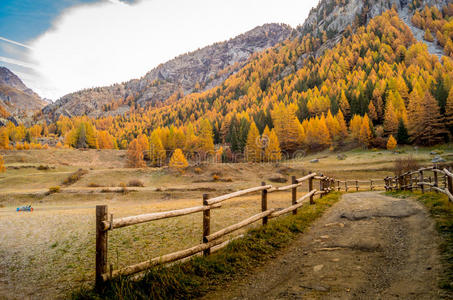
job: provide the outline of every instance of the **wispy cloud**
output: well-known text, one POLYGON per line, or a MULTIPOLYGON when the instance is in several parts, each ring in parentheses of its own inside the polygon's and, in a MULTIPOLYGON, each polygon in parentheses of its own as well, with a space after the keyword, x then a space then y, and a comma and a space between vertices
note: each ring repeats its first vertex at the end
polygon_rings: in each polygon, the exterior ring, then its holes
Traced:
POLYGON ((26 62, 11 58, 0 56, 0 61, 6 63, 16 65, 22 67, 33 69, 36 67, 36 66, 26 62))
POLYGON ((33 49, 33 48, 29 46, 19 42, 8 39, 1 36, 0 35, 0 40, 13 44, 19 46, 29 49, 33 49))

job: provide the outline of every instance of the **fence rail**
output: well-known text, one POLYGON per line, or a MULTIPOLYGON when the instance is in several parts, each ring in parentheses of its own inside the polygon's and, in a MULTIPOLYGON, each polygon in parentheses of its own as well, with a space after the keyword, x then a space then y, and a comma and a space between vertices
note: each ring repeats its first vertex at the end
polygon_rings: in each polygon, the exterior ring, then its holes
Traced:
MULTIPOLYGON (((233 239, 222 239, 227 235, 255 222, 261 220, 264 227, 270 218, 275 218, 288 213, 297 214, 297 209, 307 203, 314 204, 314 196, 322 197, 330 192, 344 190, 348 193, 348 182, 354 182, 352 188, 357 191, 361 189, 374 190, 381 187, 375 183, 383 180, 373 179, 368 181, 350 180, 341 181, 316 173, 311 173, 300 178, 292 176, 290 185, 275 187, 264 182, 259 186, 250 188, 211 198, 207 194, 203 195, 201 206, 186 208, 175 210, 138 215, 114 219, 112 214, 109 217, 107 204, 96 206, 96 286, 99 287, 104 282, 120 275, 130 275, 144 271, 154 266, 173 262, 188 258, 194 255, 207 255, 224 247, 233 239), (125 227, 148 222, 198 213, 202 212, 203 229, 202 236, 202 243, 186 249, 154 258, 150 260, 115 270, 111 264, 109 271, 107 258, 108 250, 108 232, 125 227), (258 192, 261 192, 261 212, 238 223, 226 227, 211 234, 211 210, 220 208, 223 201, 258 192), (291 190, 291 205, 283 209, 268 208, 268 194, 279 192, 291 190), (298 190, 306 181, 308 185, 308 190, 303 196, 297 197, 298 190), (319 180, 319 189, 314 189, 314 180, 319 180), (359 185, 365 183, 365 187, 359 185)), ((387 184, 386 178, 383 183, 387 184)))
POLYGON ((427 188, 432 191, 443 193, 448 196, 449 200, 453 202, 453 173, 449 170, 445 168, 443 170, 436 167, 428 167, 424 168, 421 168, 415 171, 410 171, 394 177, 387 177, 384 179, 385 183, 385 190, 407 190, 420 189, 423 194, 427 188))

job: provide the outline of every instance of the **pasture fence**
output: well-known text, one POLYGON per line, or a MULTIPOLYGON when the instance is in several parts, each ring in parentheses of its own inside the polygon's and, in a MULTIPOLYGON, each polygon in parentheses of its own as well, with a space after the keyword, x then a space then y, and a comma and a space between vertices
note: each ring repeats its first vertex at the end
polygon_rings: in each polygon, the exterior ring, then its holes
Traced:
POLYGON ((300 178, 292 176, 290 185, 275 187, 264 182, 258 186, 211 198, 205 193, 202 198, 202 205, 193 207, 169 211, 150 213, 113 219, 113 214, 108 215, 108 205, 96 205, 96 255, 95 262, 96 268, 95 283, 96 287, 100 287, 106 281, 121 275, 132 275, 146 270, 154 266, 166 264, 189 258, 194 255, 208 255, 223 248, 236 238, 222 239, 227 235, 258 221, 261 220, 263 227, 267 225, 269 220, 289 213, 296 214, 298 209, 307 203, 312 205, 316 196, 322 197, 333 191, 345 191, 374 190, 388 186, 380 185, 376 183, 382 181, 387 184, 385 180, 374 179, 370 180, 339 180, 316 173, 311 173, 300 178), (108 232, 125 227, 153 221, 183 216, 202 212, 202 236, 201 243, 190 248, 164 255, 139 263, 114 270, 112 264, 108 265, 108 232), (261 193, 261 212, 237 223, 211 233, 211 210, 221 208, 224 201, 254 193, 261 193), (279 209, 268 207, 268 195, 285 191, 291 191, 291 205, 285 208, 279 209), (298 189, 307 182, 308 190, 298 198, 298 189), (319 189, 314 188, 314 180, 319 180, 319 189))
POLYGON ((445 168, 441 169, 436 166, 421 168, 414 171, 409 171, 398 176, 391 177, 387 177, 384 179, 385 183, 385 188, 387 191, 398 190, 406 190, 411 191, 418 188, 423 193, 427 190, 445 194, 448 196, 449 200, 453 202, 453 174, 451 168, 449 169, 445 168))

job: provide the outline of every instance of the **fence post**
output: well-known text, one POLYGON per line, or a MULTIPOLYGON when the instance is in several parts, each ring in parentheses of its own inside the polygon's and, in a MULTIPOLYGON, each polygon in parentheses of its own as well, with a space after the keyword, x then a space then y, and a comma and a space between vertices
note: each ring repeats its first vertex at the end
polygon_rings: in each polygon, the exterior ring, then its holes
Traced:
MULTIPOLYGON (((324 190, 323 179, 320 179, 320 183, 319 181, 320 187, 320 191, 323 192, 324 190)), ((320 198, 324 197, 323 196, 322 192, 320 195, 320 198)), ((321 174, 321 178, 322 177, 325 175, 321 174)))
POLYGON ((431 187, 432 182, 432 178, 433 177, 429 176, 430 190, 431 193, 432 189, 432 185, 431 187))
MULTIPOLYGON (((310 193, 313 189, 313 177, 310 177, 308 183, 308 192, 310 193)), ((314 204, 314 197, 312 194, 310 197, 310 204, 314 204)))
MULTIPOLYGON (((210 209, 208 209, 203 211, 203 243, 208 243, 206 237, 210 235, 210 209)), ((208 206, 208 205, 207 201, 209 197, 208 194, 203 194, 203 204, 204 206, 208 206)), ((211 250, 210 248, 203 251, 203 255, 206 256, 210 254, 211 250)))
POLYGON ((95 284, 96 288, 100 288, 103 283, 102 274, 107 273, 107 265, 108 243, 108 231, 103 228, 103 222, 108 220, 108 205, 97 205, 96 208, 96 257, 95 261, 96 265, 96 271, 95 284))
POLYGON ((448 185, 448 189, 451 194, 453 195, 453 181, 452 177, 448 176, 447 177, 448 185))
POLYGON ((348 191, 347 178, 345 181, 345 192, 349 192, 348 191))
POLYGON ((356 180, 356 191, 359 191, 359 187, 358 180, 356 180))
POLYGON ((337 188, 339 192, 341 189, 340 184, 340 180, 338 180, 337 183, 337 188))
MULTIPOLYGON (((438 187, 438 173, 436 172, 434 172, 434 186, 437 187, 438 187)), ((437 192, 439 191, 435 190, 436 193, 439 193, 437 192)))
POLYGON ((374 189, 373 184, 373 180, 370 180, 370 188, 372 192, 374 189))
MULTIPOLYGON (((263 212, 267 211, 268 207, 267 197, 268 191, 266 190, 262 190, 261 195, 261 204, 262 212, 263 212)), ((262 223, 263 225, 267 225, 268 221, 268 216, 264 217, 263 216, 262 223)), ((264 186, 267 184, 264 182, 262 182, 261 185, 264 186)), ((294 175, 293 177, 295 178, 294 175)))
POLYGON ((409 188, 412 193, 413 187, 413 177, 411 173, 410 176, 409 181, 410 187, 409 188))
POLYGON ((422 184, 420 185, 421 191, 423 194, 424 192, 424 183, 423 170, 420 170, 420 172, 419 179, 422 184))
MULTIPOLYGON (((297 203, 297 187, 293 187, 295 188, 292 188, 292 205, 298 204, 297 203)), ((292 184, 297 184, 296 176, 292 176, 291 179, 292 184)), ((293 215, 296 215, 297 213, 297 209, 293 210, 293 215)))

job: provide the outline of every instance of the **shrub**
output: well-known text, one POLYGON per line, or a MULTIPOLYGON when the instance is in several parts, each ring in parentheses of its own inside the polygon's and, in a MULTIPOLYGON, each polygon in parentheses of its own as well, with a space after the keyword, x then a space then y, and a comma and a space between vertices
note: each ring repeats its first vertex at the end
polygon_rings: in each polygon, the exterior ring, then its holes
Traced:
POLYGON ((412 155, 410 155, 405 158, 399 158, 395 160, 394 165, 394 173, 396 176, 400 176, 400 175, 409 171, 414 171, 420 168, 420 165, 412 155))
POLYGON ((130 187, 144 187, 144 183, 140 180, 136 179, 132 180, 130 180, 127 186, 130 187))
POLYGON ((202 169, 198 167, 197 166, 194 170, 195 173, 197 174, 201 174, 202 173, 202 169))
POLYGON ((94 187, 92 188, 97 187, 101 187, 101 185, 96 183, 90 183, 86 186, 90 187, 94 187))
POLYGON ((213 180, 216 181, 218 181, 220 178, 220 176, 216 174, 213 175, 213 180))
POLYGON ((37 168, 37 170, 48 170, 51 168, 49 166, 45 165, 39 165, 37 168))
POLYGON ((65 185, 71 185, 80 180, 82 177, 83 176, 88 173, 88 171, 81 169, 79 169, 63 181, 64 186, 65 185))
POLYGON ((53 186, 55 187, 50 187, 48 193, 50 194, 59 193, 61 189, 60 186, 53 186))

